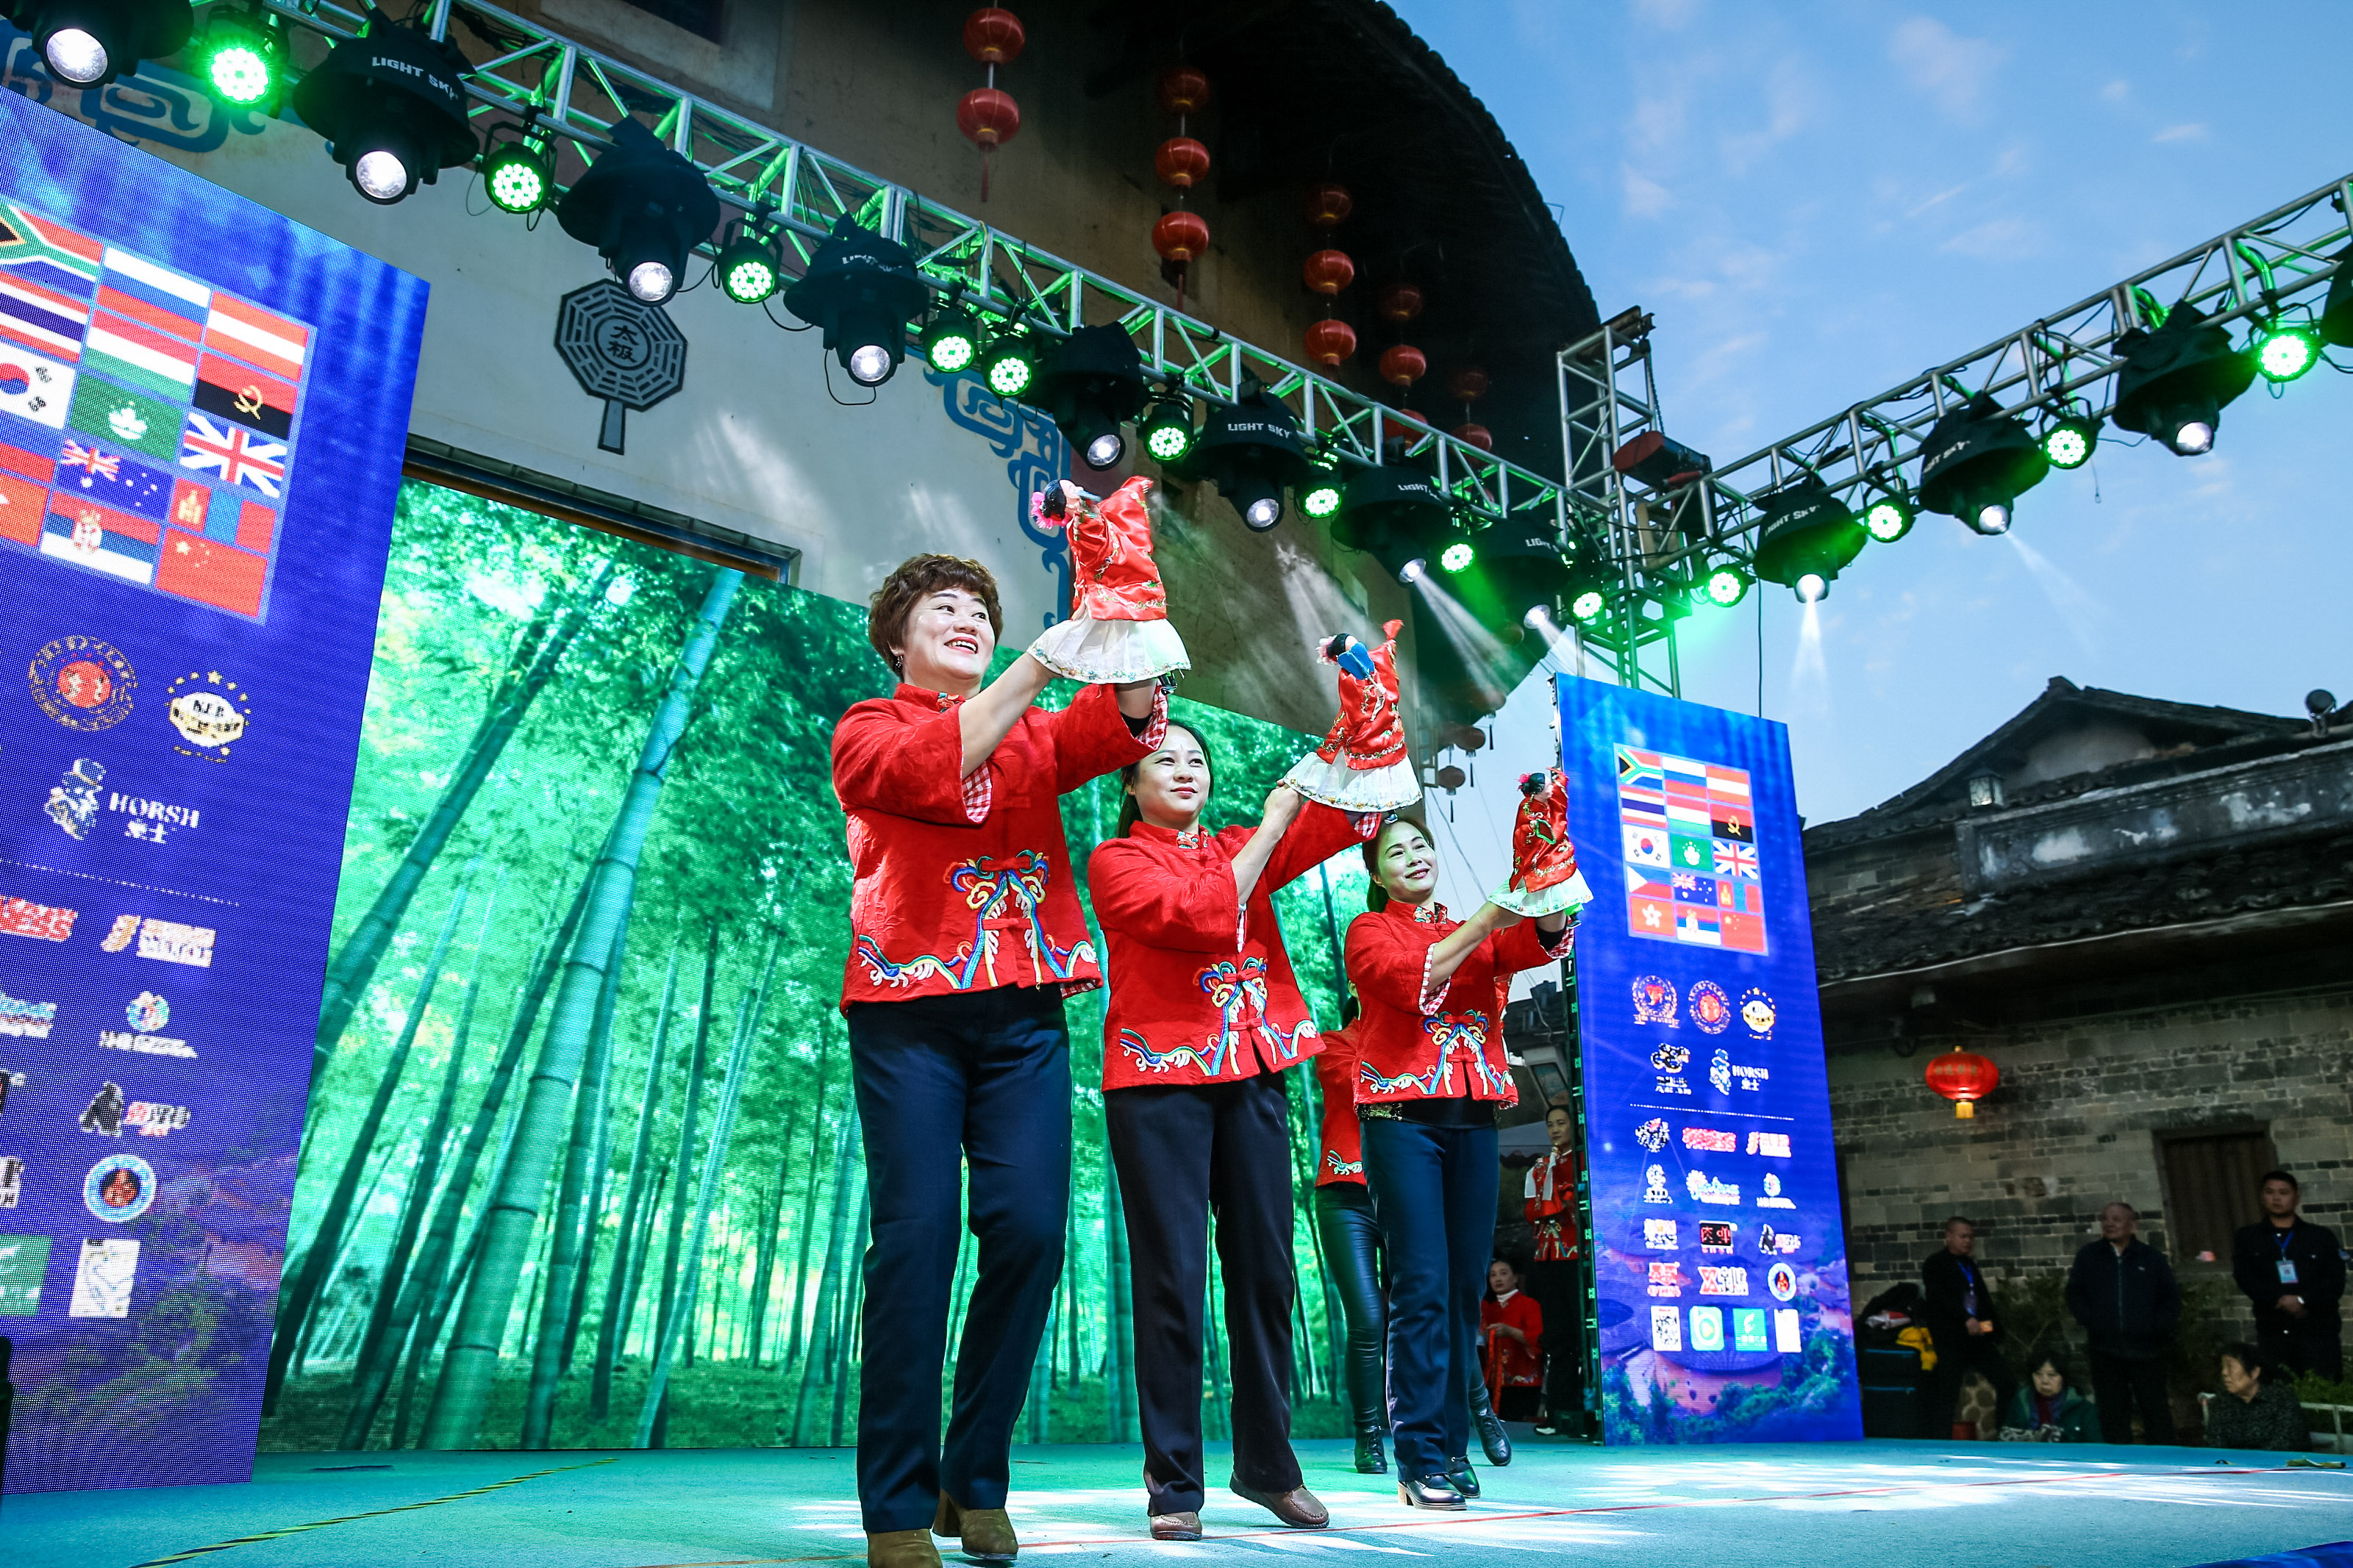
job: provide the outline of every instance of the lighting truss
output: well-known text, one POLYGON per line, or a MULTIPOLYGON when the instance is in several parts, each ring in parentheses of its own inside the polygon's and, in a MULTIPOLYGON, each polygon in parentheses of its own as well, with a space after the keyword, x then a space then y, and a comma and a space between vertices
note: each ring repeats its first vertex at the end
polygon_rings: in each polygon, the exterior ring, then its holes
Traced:
POLYGON ((2104 420, 2112 405, 2118 338, 2185 302, 2221 325, 2267 317, 2293 299, 2312 300, 2340 268, 2337 256, 2353 241, 2353 174, 2348 174, 2078 302, 1664 493, 1650 490, 1617 473, 1609 458, 1622 444, 1647 431, 1662 428, 1650 351, 1651 317, 1630 310, 1556 356, 1567 482, 1564 521, 1608 540, 1612 586, 1609 610, 1581 633, 1628 685, 1678 692, 1679 679, 1669 601, 1673 586, 1712 558, 1730 557, 1747 570, 1760 518, 1757 498, 1808 472, 1861 512, 1879 489, 1914 489, 1922 441, 1951 403, 1982 391, 2009 414, 2029 416, 2077 402, 2104 420))
MULTIPOLYGON (((657 76, 587 48, 533 21, 476 0, 433 0, 427 16, 433 37, 456 37, 475 66, 466 83, 477 128, 520 121, 535 108, 535 132, 572 148, 556 168, 560 190, 578 175, 624 116, 649 120, 658 137, 703 172, 724 205, 742 213, 764 212, 783 243, 785 280, 797 277, 843 215, 914 249, 929 287, 967 307, 1058 338, 1081 326, 1117 321, 1135 341, 1147 379, 1216 403, 1236 402, 1245 378, 1254 378, 1293 410, 1303 430, 1351 465, 1379 465, 1386 437, 1406 437, 1408 455, 1431 465, 1447 494, 1479 525, 1539 515, 1560 528, 1562 489, 1551 481, 1023 241, 669 84, 657 76)), ((365 15, 335 0, 264 0, 287 25, 343 40, 358 32, 365 15)))

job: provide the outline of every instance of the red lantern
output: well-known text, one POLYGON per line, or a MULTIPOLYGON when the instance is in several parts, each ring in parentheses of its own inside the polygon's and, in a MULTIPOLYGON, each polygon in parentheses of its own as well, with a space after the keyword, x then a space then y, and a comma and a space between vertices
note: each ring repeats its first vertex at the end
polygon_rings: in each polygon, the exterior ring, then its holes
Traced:
POLYGON ((1427 369, 1427 359, 1420 350, 1410 345, 1399 343, 1391 346, 1383 353, 1379 361, 1379 372, 1383 379, 1401 388, 1409 387, 1423 376, 1427 369))
POLYGON ((975 89, 961 100, 957 112, 957 124, 963 134, 987 153, 1016 136, 1021 124, 1018 104, 1009 94, 993 88, 975 89))
POLYGON ((1354 330, 1345 321, 1327 319, 1312 323, 1305 332, 1304 342, 1307 354, 1311 361, 1328 369, 1335 369, 1356 351, 1357 340, 1354 330))
POLYGON ((1957 1048, 1933 1058, 1926 1069, 1926 1082, 1934 1092, 1955 1102, 1955 1117, 1965 1119, 1974 1117, 1974 1102, 1990 1094, 2000 1081, 1997 1065, 1988 1058, 1957 1048))
POLYGON ((1153 227, 1152 243, 1164 260, 1187 264, 1205 254, 1209 243, 1209 232, 1207 224, 1198 215, 1184 208, 1165 214, 1153 227))
POLYGON ((1324 248, 1310 254, 1303 267, 1303 278, 1306 286, 1314 292, 1329 298, 1349 286, 1356 275, 1354 262, 1345 253, 1335 248, 1324 248))
POLYGON ((1159 105, 1165 112, 1181 117, 1199 112, 1208 105, 1211 96, 1210 81, 1204 73, 1190 66, 1179 65, 1168 68, 1161 73, 1157 82, 1157 95, 1159 105))
POLYGON ((1483 450, 1490 451, 1493 450, 1493 439, 1492 434, 1485 426, 1471 422, 1466 422, 1453 428, 1451 433, 1456 438, 1483 450))
POLYGON ((1483 370, 1476 367, 1464 367, 1456 371, 1451 380, 1451 388, 1455 398, 1465 403, 1474 402, 1483 396, 1489 388, 1489 377, 1483 370))
POLYGON ((1001 7, 983 7, 973 12, 967 18, 963 30, 963 43, 972 59, 991 67, 1009 63, 1020 54, 1027 39, 1021 24, 1013 13, 1001 7))
POLYGON ((1191 137, 1178 136, 1165 142, 1155 155, 1155 166, 1159 178, 1166 184, 1178 189, 1188 189, 1205 175, 1210 165, 1210 153, 1205 144, 1191 137))
POLYGON ((1420 313, 1423 304, 1422 292, 1415 284, 1398 279, 1388 285, 1382 290, 1378 302, 1379 314, 1391 321, 1401 324, 1413 320, 1420 313))
POLYGON ((1303 216, 1314 227, 1327 229, 1335 227, 1350 215, 1353 204, 1348 191, 1338 184, 1325 183, 1313 186, 1306 192, 1303 205, 1303 216))

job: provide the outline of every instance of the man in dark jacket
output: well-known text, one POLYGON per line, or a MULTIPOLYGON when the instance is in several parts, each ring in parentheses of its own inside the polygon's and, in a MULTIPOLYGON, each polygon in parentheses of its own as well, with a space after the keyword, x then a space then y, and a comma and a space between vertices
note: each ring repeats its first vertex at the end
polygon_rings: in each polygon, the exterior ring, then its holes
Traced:
POLYGON ((2101 1239, 2088 1244, 2076 1254, 2066 1285, 2066 1304, 2088 1334, 2092 1381, 2104 1437, 2112 1444, 2131 1443, 2133 1409, 2137 1405, 2147 1442, 2169 1445, 2177 1440, 2166 1387, 2165 1357, 2179 1320, 2180 1301, 2177 1281, 2165 1257, 2137 1237, 2137 1213, 2131 1205, 2116 1201, 2100 1211, 2101 1239))
POLYGON ((1974 1225, 1957 1215, 1945 1223, 1943 1249, 1928 1258, 1922 1266, 1925 1302, 1923 1316, 1932 1336, 1937 1359, 1929 1402, 1930 1437, 1943 1440, 1952 1434, 1955 1412, 1967 1373, 1975 1369, 1994 1387, 1997 1417, 2010 1403, 2016 1381, 1996 1349, 1994 1309, 1989 1285, 1974 1259, 1974 1225))
POLYGON ((2276 1169, 2260 1178, 2260 1195, 2266 1218, 2234 1233, 2233 1279, 2253 1305, 2259 1347, 2277 1364, 2288 1371, 2307 1371, 2334 1382, 2342 1378, 2340 1303, 2348 1273, 2336 1232, 2303 1219, 2296 1212, 2301 1194, 2295 1176, 2276 1169))

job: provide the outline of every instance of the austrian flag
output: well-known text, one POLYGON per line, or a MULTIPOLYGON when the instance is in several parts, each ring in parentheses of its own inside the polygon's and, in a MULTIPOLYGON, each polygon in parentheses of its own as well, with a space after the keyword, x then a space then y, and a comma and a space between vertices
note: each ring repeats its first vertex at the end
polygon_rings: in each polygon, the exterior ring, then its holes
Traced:
POLYGON ((183 468, 212 473, 229 483, 246 485, 270 498, 279 498, 285 473, 286 444, 257 437, 246 429, 213 419, 201 413, 190 412, 183 436, 180 464, 183 468))

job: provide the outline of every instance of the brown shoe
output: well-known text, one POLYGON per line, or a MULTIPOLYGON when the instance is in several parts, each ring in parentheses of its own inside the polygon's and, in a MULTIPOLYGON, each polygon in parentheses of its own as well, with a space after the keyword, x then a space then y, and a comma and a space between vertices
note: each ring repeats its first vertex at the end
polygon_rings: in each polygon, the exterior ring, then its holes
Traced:
POLYGON ((870 1532, 867 1536, 867 1562, 870 1568, 942 1568, 942 1560, 926 1530, 915 1529, 883 1532, 870 1532))
POLYGON ((1008 1563, 1016 1560, 1019 1545, 1005 1509, 966 1510, 943 1492, 931 1532, 934 1535, 960 1539, 963 1556, 971 1561, 985 1563, 1008 1563))
POLYGON ((1150 1516, 1150 1534, 1154 1540, 1166 1542, 1197 1542, 1202 1539, 1203 1533, 1198 1514, 1194 1511, 1181 1511, 1150 1516))
POLYGON ((1284 1525, 1296 1529, 1323 1529, 1329 1525, 1329 1511, 1304 1486, 1282 1493, 1261 1491, 1233 1480, 1229 1489, 1237 1495, 1268 1510, 1284 1525))

